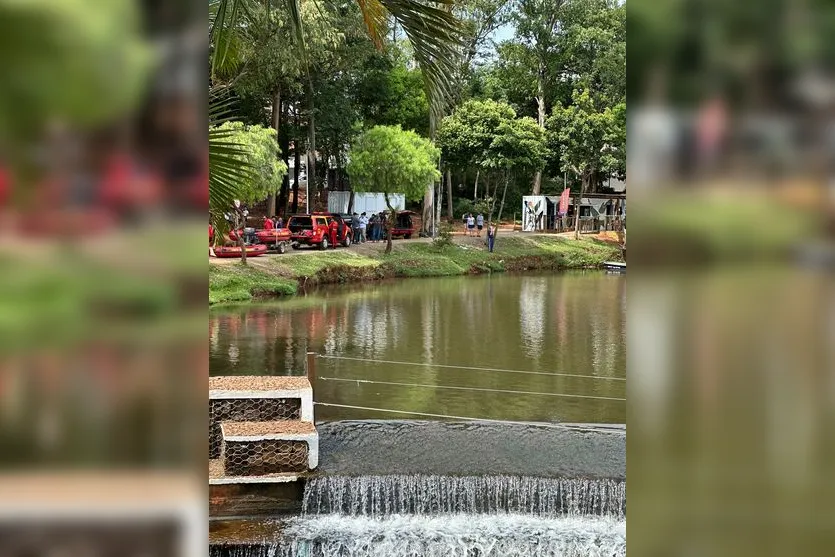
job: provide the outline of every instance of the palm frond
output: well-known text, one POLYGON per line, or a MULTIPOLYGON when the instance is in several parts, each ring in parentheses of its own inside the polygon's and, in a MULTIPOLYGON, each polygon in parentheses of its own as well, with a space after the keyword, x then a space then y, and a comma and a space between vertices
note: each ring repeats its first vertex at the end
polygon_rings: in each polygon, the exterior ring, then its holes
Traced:
POLYGON ((244 146, 228 140, 231 134, 228 130, 219 129, 215 127, 232 118, 231 108, 236 100, 222 91, 211 91, 209 99, 209 130, 208 134, 209 152, 209 212, 212 223, 222 234, 226 228, 226 222, 223 215, 230 208, 242 185, 254 179, 255 169, 246 162, 247 151, 244 146))
POLYGON ((403 29, 413 48, 415 58, 421 69, 430 105, 430 116, 434 123, 439 123, 454 96, 455 86, 455 77, 465 43, 466 32, 463 26, 450 10, 455 0, 434 0, 426 3, 420 0, 364 0, 368 3, 377 1, 387 9, 403 29))

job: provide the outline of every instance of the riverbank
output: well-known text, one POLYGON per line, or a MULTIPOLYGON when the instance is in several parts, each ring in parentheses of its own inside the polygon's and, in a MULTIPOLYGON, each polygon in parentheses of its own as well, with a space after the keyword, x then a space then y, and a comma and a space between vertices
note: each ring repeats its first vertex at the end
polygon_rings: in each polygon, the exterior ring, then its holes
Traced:
POLYGON ((308 251, 251 258, 245 267, 236 260, 210 259, 209 274, 209 304, 244 302, 255 299, 296 295, 301 288, 325 284, 351 283, 392 278, 431 277, 523 271, 597 268, 605 261, 620 259, 620 250, 615 243, 588 238, 577 240, 561 236, 509 233, 498 238, 495 252, 490 254, 479 238, 455 236, 448 245, 439 246, 425 239, 395 241, 391 255, 384 255, 385 243, 367 244, 329 251, 308 251))

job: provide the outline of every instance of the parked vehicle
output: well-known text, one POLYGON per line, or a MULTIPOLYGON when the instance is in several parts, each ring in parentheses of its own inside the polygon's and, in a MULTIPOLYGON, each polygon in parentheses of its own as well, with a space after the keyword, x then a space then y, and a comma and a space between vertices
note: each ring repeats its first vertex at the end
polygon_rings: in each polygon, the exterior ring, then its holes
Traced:
POLYGON ((402 237, 409 240, 416 231, 416 229, 412 216, 416 214, 414 211, 399 211, 397 215, 392 232, 392 237, 402 237))
POLYGON ((331 223, 335 222, 337 227, 335 243, 348 247, 351 243, 351 237, 350 228, 338 214, 320 213, 315 213, 307 215, 293 215, 288 221, 288 227, 291 233, 291 246, 295 249, 299 249, 303 246, 315 246, 322 250, 331 247, 333 240, 331 236, 331 223))

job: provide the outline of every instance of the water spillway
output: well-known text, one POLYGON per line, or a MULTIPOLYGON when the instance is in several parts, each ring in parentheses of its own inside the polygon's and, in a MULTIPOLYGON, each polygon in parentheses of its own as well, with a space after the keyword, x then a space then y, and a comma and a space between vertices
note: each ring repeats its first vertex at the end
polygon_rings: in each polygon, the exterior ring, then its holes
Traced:
POLYGON ((388 476, 327 476, 309 479, 305 489, 302 509, 307 514, 335 513, 364 516, 381 516, 395 514, 432 515, 438 513, 466 513, 477 514, 520 513, 542 517, 590 515, 624 519, 626 508, 625 481, 611 479, 549 478, 506 476, 472 476, 468 477, 401 475, 388 476))
POLYGON ((247 532, 240 524, 232 528, 239 537, 211 544, 210 557, 625 557, 625 432, 539 427, 531 425, 377 422, 344 422, 321 425, 323 461, 314 476, 307 477, 293 516, 278 517, 274 508, 257 528, 247 532))

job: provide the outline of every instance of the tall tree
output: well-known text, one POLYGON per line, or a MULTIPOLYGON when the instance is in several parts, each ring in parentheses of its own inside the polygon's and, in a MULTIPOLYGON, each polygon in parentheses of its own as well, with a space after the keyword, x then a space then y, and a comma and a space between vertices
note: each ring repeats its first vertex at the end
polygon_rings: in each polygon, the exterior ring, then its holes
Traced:
MULTIPOLYGON (((549 80, 554 80, 553 72, 549 71, 553 65, 559 42, 559 33, 562 23, 560 18, 565 0, 517 0, 518 4, 513 16, 519 43, 532 57, 534 62, 536 91, 535 97, 537 105, 537 123, 544 131, 547 108, 546 103, 546 95, 549 80)), ((532 195, 539 195, 541 188, 542 170, 540 167, 534 175, 532 186, 532 195)))
POLYGON ((418 200, 423 196, 427 185, 440 178, 440 174, 437 168, 438 149, 428 140, 409 130, 403 130, 398 126, 375 126, 361 135, 352 147, 347 170, 355 190, 361 192, 383 192, 390 214, 390 223, 385 253, 390 253, 392 248, 392 230, 396 217, 396 211, 391 202, 390 196, 395 193, 404 195, 407 200, 418 200))
MULTIPOLYGON (((550 145, 558 145, 562 170, 574 172, 581 180, 579 199, 595 183, 600 180, 601 176, 619 172, 624 168, 625 158, 625 103, 610 107, 601 108, 596 106, 588 88, 580 87, 574 91, 571 105, 564 107, 556 107, 547 124, 550 145)), ((575 233, 579 238, 579 204, 577 204, 575 233)))

